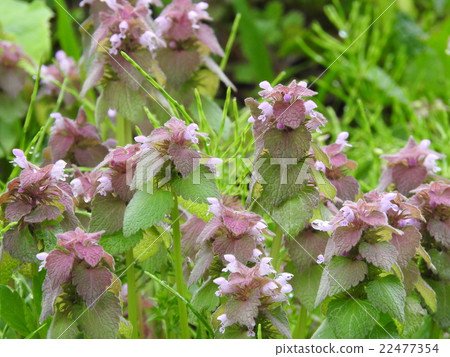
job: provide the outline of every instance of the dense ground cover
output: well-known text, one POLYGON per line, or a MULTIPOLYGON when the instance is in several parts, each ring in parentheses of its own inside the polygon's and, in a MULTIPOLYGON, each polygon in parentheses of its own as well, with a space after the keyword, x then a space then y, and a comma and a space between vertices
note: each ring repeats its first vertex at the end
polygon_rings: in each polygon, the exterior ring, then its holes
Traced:
POLYGON ((2 0, 0 7, 0 240, 0 333, 3 338, 438 338, 448 337, 449 322, 450 170, 448 163, 450 72, 449 1, 246 1, 210 2, 139 0, 30 1, 2 0))

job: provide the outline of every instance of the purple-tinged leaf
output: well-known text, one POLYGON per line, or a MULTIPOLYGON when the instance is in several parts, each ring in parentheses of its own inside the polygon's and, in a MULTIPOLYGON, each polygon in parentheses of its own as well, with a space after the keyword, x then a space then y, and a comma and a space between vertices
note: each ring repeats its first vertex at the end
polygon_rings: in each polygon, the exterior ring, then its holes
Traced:
POLYGON ((426 167, 422 166, 407 166, 402 164, 398 164, 392 167, 392 177, 394 181, 399 192, 404 195, 408 195, 410 191, 418 187, 426 178, 428 174, 426 167))
POLYGON ((247 263, 251 259, 253 255, 253 251, 256 247, 256 243, 254 237, 250 236, 244 236, 240 238, 232 237, 227 236, 229 235, 221 235, 223 236, 216 237, 213 242, 213 249, 214 253, 219 255, 219 257, 223 260, 225 254, 231 254, 235 256, 239 261, 243 263, 247 263))
POLYGON ((433 218, 430 220, 427 225, 428 231, 429 231, 431 236, 433 237, 445 247, 450 249, 450 218, 444 221, 433 218))
POLYGON ((278 124, 282 124, 291 128, 294 129, 298 128, 305 119, 305 109, 304 100, 299 99, 292 103, 276 101, 273 107, 273 113, 275 117, 278 124))
POLYGON ((197 282, 203 275, 209 267, 214 257, 211 246, 208 244, 202 245, 202 247, 198 253, 197 252, 196 261, 194 267, 189 278, 188 284, 189 286, 197 282))
POLYGON ((191 172, 199 165, 201 156, 198 152, 190 148, 182 147, 175 143, 172 143, 169 147, 168 151, 174 163, 177 170, 182 174, 184 178, 188 177, 191 172))
POLYGON ((122 228, 125 211, 126 207, 126 203, 117 197, 112 196, 111 194, 107 194, 106 196, 96 195, 92 203, 91 211, 92 211, 89 229, 92 232, 104 230, 106 235, 110 235, 122 228))
POLYGON ((225 312, 228 320, 233 323, 237 323, 243 326, 247 326, 249 329, 255 327, 255 319, 258 315, 260 302, 259 297, 259 290, 254 290, 246 300, 241 300, 235 299, 229 300, 226 304, 225 312))
POLYGON ((92 309, 111 284, 113 275, 107 268, 103 267, 89 268, 82 265, 78 265, 72 274, 72 282, 76 287, 77 291, 83 298, 86 303, 88 308, 92 309))
POLYGON ((62 213, 58 207, 52 205, 42 204, 37 207, 28 215, 23 220, 29 223, 38 223, 42 222, 46 220, 54 220, 58 218, 62 213))
POLYGON ((417 228, 413 226, 408 226, 403 229, 404 234, 400 235, 393 233, 390 242, 393 246, 395 246, 398 252, 398 256, 397 261, 400 267, 406 267, 411 259, 413 258, 416 253, 416 249, 420 246, 421 235, 417 228))
POLYGON ((15 201, 8 204, 5 210, 5 218, 9 220, 11 222, 15 222, 19 221, 22 217, 30 213, 32 209, 32 205, 27 202, 19 200, 20 201, 15 201))
POLYGON ((368 271, 367 264, 363 261, 353 260, 343 257, 334 257, 330 262, 323 272, 315 304, 315 308, 328 296, 332 296, 349 289, 357 285, 362 281, 363 281, 368 271))
POLYGON ((388 242, 384 242, 372 243, 362 242, 359 246, 359 251, 362 257, 372 264, 385 270, 389 272, 393 264, 397 261, 398 253, 397 249, 393 245, 388 242))
POLYGON ((301 126, 296 129, 291 131, 287 131, 275 129, 268 130, 263 136, 265 149, 266 148, 272 157, 287 158, 296 158, 300 160, 303 158, 309 149, 311 141, 311 133, 303 126, 301 126))
POLYGON ((331 238, 328 242, 325 255, 325 260, 329 260, 332 256, 337 255, 341 255, 345 252, 350 251, 352 247, 356 245, 359 241, 361 237, 363 229, 356 227, 350 227, 344 226, 342 227, 338 227, 333 233, 331 238))
POLYGON ((104 251, 102 247, 98 245, 85 245, 82 243, 75 243, 73 246, 79 258, 85 260, 90 266, 95 267, 99 263, 102 258, 104 254, 104 251))

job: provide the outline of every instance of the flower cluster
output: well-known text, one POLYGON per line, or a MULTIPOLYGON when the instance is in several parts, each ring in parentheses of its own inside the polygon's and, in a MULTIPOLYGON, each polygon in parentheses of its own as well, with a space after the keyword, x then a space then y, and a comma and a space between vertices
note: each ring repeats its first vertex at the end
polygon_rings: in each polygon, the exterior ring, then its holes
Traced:
POLYGON ((436 164, 436 160, 444 158, 446 156, 429 149, 430 144, 430 140, 423 140, 418 144, 411 136, 406 146, 397 153, 390 155, 380 156, 388 161, 387 167, 383 173, 379 185, 378 190, 383 191, 392 183, 394 183, 399 192, 405 195, 409 195, 410 191, 417 187, 427 179, 431 175, 441 170, 436 164))
POLYGON ((447 249, 450 249, 450 184, 442 182, 430 182, 432 183, 422 185, 411 192, 415 194, 410 198, 410 203, 419 207, 427 222, 425 227, 431 237, 437 242, 447 249))
POLYGON ((23 261, 31 261, 35 258, 29 258, 30 251, 37 249, 37 243, 36 238, 30 236, 29 226, 36 228, 40 225, 54 225, 59 224, 63 229, 76 226, 77 220, 74 214, 74 207, 72 191, 69 185, 64 182, 66 177, 64 170, 66 163, 60 159, 54 164, 40 168, 29 162, 23 151, 14 148, 13 153, 16 157, 13 162, 23 169, 19 176, 8 183, 7 192, 0 196, 0 204, 4 206, 5 218, 10 222, 18 222, 19 224, 5 233, 3 244, 3 248, 16 259, 23 261))
MULTIPOLYGON (((263 234, 274 235, 268 228, 265 221, 257 214, 242 209, 236 210, 226 206, 216 198, 208 198, 210 205, 208 211, 214 215, 209 222, 203 225, 203 228, 199 233, 196 226, 189 222, 188 227, 192 230, 197 231, 198 235, 195 244, 201 248, 196 258, 197 262, 191 274, 189 281, 190 284, 195 283, 206 271, 213 260, 214 255, 217 255, 222 262, 226 264, 225 256, 229 254, 233 255, 237 260, 244 264, 256 261, 262 253, 258 248, 263 248, 263 243, 265 239, 263 234)), ((189 237, 194 235, 185 228, 184 233, 189 237)))
POLYGON ((80 166, 89 167, 93 167, 103 160, 107 153, 110 144, 115 144, 114 140, 102 144, 97 128, 93 125, 86 122, 86 112, 81 108, 78 113, 77 118, 74 120, 64 117, 59 113, 54 113, 50 115, 56 120, 51 130, 49 142, 49 148, 51 153, 52 161, 55 162, 62 159, 68 163, 72 163, 80 166))
POLYGON ((43 286, 43 292, 42 311, 40 319, 41 323, 48 317, 54 314, 54 307, 56 299, 65 291, 69 291, 69 289, 64 289, 65 285, 71 285, 76 288, 76 293, 81 296, 88 308, 92 308, 112 284, 113 276, 109 269, 114 269, 114 260, 112 256, 105 252, 101 246, 97 244, 103 232, 90 233, 86 233, 78 227, 75 231, 69 231, 63 234, 57 234, 58 239, 57 248, 48 253, 41 253, 36 256, 42 261, 41 269, 46 268, 47 274, 43 286))
POLYGON ((266 311, 271 304, 278 302, 283 302, 287 300, 286 294, 292 291, 292 287, 288 282, 294 275, 287 273, 280 274, 275 278, 270 278, 269 275, 276 273, 270 263, 272 258, 264 257, 251 268, 244 265, 232 254, 228 254, 223 257, 228 263, 222 271, 230 273, 228 280, 222 277, 216 278, 213 282, 219 285, 219 289, 215 294, 219 296, 225 296, 229 298, 225 306, 225 313, 218 316, 217 319, 221 322, 220 332, 224 333, 226 327, 236 324, 244 326, 248 328, 248 336, 255 336, 254 328, 256 323, 255 320, 261 312, 266 311))
POLYGON ((120 50, 126 50, 135 51, 137 47, 146 48, 151 52, 161 47, 165 47, 165 42, 157 36, 152 28, 151 23, 149 4, 154 3, 161 6, 161 1, 141 0, 136 1, 135 6, 124 0, 100 0, 108 6, 99 13, 100 24, 93 36, 94 41, 92 45, 96 45, 108 37, 109 43, 109 53, 116 56, 120 50))
POLYGON ((149 180, 161 170, 168 160, 173 163, 176 169, 183 177, 187 177, 200 163, 200 159, 204 158, 207 159, 206 165, 214 172, 214 168, 213 164, 219 164, 221 160, 205 156, 191 146, 199 142, 199 137, 206 137, 207 134, 198 132, 198 125, 194 123, 187 125, 181 120, 176 118, 172 118, 165 123, 163 127, 156 128, 149 136, 139 136, 134 139, 141 144, 141 149, 146 152, 141 157, 141 163, 145 168, 147 175, 146 179, 149 180))
POLYGON ((211 28, 201 21, 210 21, 212 20, 207 11, 208 5, 206 2, 192 3, 191 0, 175 0, 163 10, 163 11, 155 20, 157 33, 166 40, 169 47, 173 49, 184 49, 188 46, 190 41, 198 41, 202 43, 212 52, 220 56, 224 56, 224 53, 217 40, 211 28))
POLYGON ((31 59, 25 55, 21 47, 16 44, 6 41, 0 39, 0 89, 6 93, 10 98, 16 98, 19 93, 22 89, 28 76, 26 72, 22 67, 20 62, 25 61, 31 63, 31 59))
POLYGON ((347 170, 354 170, 357 166, 356 162, 347 158, 343 151, 346 147, 352 147, 347 141, 349 134, 346 132, 341 132, 334 143, 320 148, 329 156, 331 167, 329 168, 325 167, 324 163, 320 161, 315 161, 315 169, 324 172, 326 176, 335 187, 337 192, 337 197, 343 200, 354 200, 355 196, 359 193, 359 185, 354 177, 346 174, 347 170))
POLYGON ((294 80, 287 86, 280 84, 273 87, 266 81, 261 82, 260 86, 263 90, 257 93, 265 100, 255 108, 251 106, 251 117, 248 122, 254 122, 257 120, 264 123, 266 128, 276 126, 279 130, 290 129, 296 129, 303 123, 309 131, 319 130, 319 127, 324 126, 327 121, 322 114, 314 110, 318 106, 311 100, 305 100, 304 97, 312 97, 318 93, 307 88, 306 82, 302 81, 298 83, 294 80))
MULTIPOLYGON (((66 78, 70 81, 71 84, 78 88, 80 85, 80 75, 78 66, 75 60, 67 55, 63 50, 58 50, 55 55, 56 64, 48 65, 50 66, 43 65, 41 68, 41 83, 42 87, 41 91, 42 95, 52 96, 57 97, 59 94, 61 86, 66 78)), ((75 97, 69 93, 64 93, 64 102, 68 105, 75 103, 75 97)))
POLYGON ((105 197, 108 192, 114 193, 122 200, 126 202, 130 201, 134 193, 130 187, 131 179, 134 173, 140 153, 140 145, 130 145, 123 147, 118 147, 108 153, 102 162, 99 163, 96 168, 90 172, 82 175, 79 172, 71 182, 75 197, 83 197, 86 202, 90 201, 97 193, 105 197))

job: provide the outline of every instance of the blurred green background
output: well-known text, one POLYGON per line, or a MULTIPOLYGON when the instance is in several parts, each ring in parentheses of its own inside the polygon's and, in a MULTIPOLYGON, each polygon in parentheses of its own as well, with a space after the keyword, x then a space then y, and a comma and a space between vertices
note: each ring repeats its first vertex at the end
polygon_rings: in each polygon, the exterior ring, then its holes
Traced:
MULTIPOLYGON (((429 138, 432 143, 431 148, 449 156, 450 123, 449 119, 450 75, 450 0, 358 0, 354 1, 296 0, 272 1, 246 0, 209 1, 211 14, 214 19, 212 25, 223 47, 227 42, 236 13, 241 13, 242 17, 236 39, 225 72, 238 88, 237 97, 240 108, 244 106, 243 100, 248 96, 256 96, 259 82, 263 80, 288 82, 293 79, 307 80, 318 93, 315 100, 329 121, 319 141, 334 140, 339 131, 348 130, 353 147, 347 151, 348 156, 359 163, 358 169, 353 173, 361 183, 363 191, 376 187, 383 163, 378 155, 395 152, 404 145, 411 134, 418 140, 429 138)), ((77 60, 81 53, 81 39, 78 25, 52 0, 40 1, 0 0, 0 38, 23 43, 26 51, 37 63, 42 56, 43 63, 50 63, 56 50, 63 49, 77 60)), ((6 182, 11 170, 11 150, 21 140, 25 115, 33 88, 31 78, 21 96, 19 105, 0 98, 0 180, 6 182)), ((26 139, 30 141, 45 121, 53 104, 37 100, 26 139)), ((80 24, 86 19, 88 8, 78 8, 79 0, 58 0, 80 24)), ((449 160, 441 160, 440 164, 443 176, 450 177, 449 160)), ((219 105, 225 97, 225 88, 221 88, 217 96, 219 105)))

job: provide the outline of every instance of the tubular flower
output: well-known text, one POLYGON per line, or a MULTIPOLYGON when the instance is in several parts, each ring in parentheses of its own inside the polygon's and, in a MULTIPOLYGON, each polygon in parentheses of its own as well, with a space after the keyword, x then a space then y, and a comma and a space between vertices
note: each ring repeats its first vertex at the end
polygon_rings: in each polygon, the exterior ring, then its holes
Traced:
MULTIPOLYGON (((263 243, 265 239, 263 234, 274 235, 268 228, 265 221, 258 215, 252 212, 234 209, 226 206, 216 198, 208 198, 210 205, 208 211, 214 215, 209 222, 204 225, 202 231, 198 233, 196 244, 200 249, 196 257, 196 263, 189 279, 190 284, 195 283, 204 273, 208 268, 213 259, 214 255, 218 256, 225 265, 227 262, 225 255, 231 254, 241 262, 245 264, 250 261, 255 261, 262 253, 258 248, 263 248, 263 243)), ((192 226, 193 230, 197 226, 192 226)))
POLYGON ((324 126, 327 122, 323 115, 313 110, 318 106, 311 100, 306 100, 303 98, 312 97, 318 93, 307 88, 306 82, 302 81, 298 83, 294 80, 287 86, 280 84, 273 87, 266 81, 261 82, 260 86, 263 90, 258 93, 264 100, 261 104, 257 104, 257 102, 250 98, 246 100, 246 104, 251 108, 251 116, 248 122, 262 121, 266 128, 275 127, 280 130, 289 129, 297 129, 302 123, 310 131, 319 130, 319 127, 324 126))
POLYGON ((352 147, 346 140, 349 134, 346 132, 341 132, 338 136, 335 143, 320 148, 329 156, 331 167, 327 168, 322 162, 316 160, 315 168, 325 173, 325 175, 335 187, 337 192, 337 197, 343 200, 353 200, 359 192, 359 185, 354 177, 346 174, 348 170, 354 170, 357 166, 356 162, 347 158, 343 151, 346 147, 352 147))
MULTIPOLYGON (((43 65, 41 68, 41 81, 42 87, 41 94, 51 96, 57 97, 60 91, 60 87, 66 78, 78 88, 80 85, 80 75, 78 66, 75 60, 71 57, 67 56, 65 52, 61 50, 58 50, 55 55, 56 63, 48 66, 43 65), (59 83, 59 87, 56 83, 53 82, 59 83)), ((75 103, 75 97, 69 93, 64 93, 64 102, 68 105, 75 103)))
POLYGON ((426 180, 428 176, 440 171, 440 168, 436 165, 436 160, 444 158, 446 156, 428 149, 430 142, 429 140, 422 140, 419 145, 411 136, 406 146, 397 153, 392 155, 383 155, 381 157, 388 161, 387 167, 383 173, 379 185, 378 190, 383 191, 393 182, 401 194, 407 195, 414 189, 426 180))
POLYGON ((73 120, 64 117, 58 113, 54 113, 51 115, 55 120, 53 127, 51 129, 51 133, 49 141, 49 148, 53 162, 62 159, 69 163, 87 167, 93 167, 103 160, 108 152, 108 143, 102 143, 100 136, 96 127, 91 124, 86 122, 86 112, 81 108, 78 113, 77 118, 73 120))
MULTIPOLYGON (((201 159, 205 159, 207 167, 213 172, 215 172, 214 163, 220 163, 221 160, 212 158, 202 154, 191 146, 199 142, 199 138, 206 137, 207 134, 198 132, 198 126, 194 123, 187 125, 181 120, 176 118, 172 118, 163 125, 165 126, 154 129, 149 136, 139 136, 134 139, 141 145, 143 152, 139 161, 137 179, 144 173, 146 182, 156 175, 168 163, 173 163, 176 169, 183 177, 187 177, 200 163, 201 159)), ((134 185, 140 185, 135 179, 134 185)))
POLYGON ((0 90, 6 93, 10 98, 16 98, 23 87, 28 76, 27 72, 22 67, 22 62, 25 61, 31 63, 31 59, 25 55, 21 47, 11 42, 0 40, 0 90))
POLYGON ((215 295, 229 298, 224 307, 225 313, 218 316, 221 326, 219 331, 224 333, 226 328, 232 325, 237 324, 244 326, 248 329, 248 336, 255 336, 254 329, 259 314, 268 310, 272 304, 287 301, 286 294, 292 291, 292 287, 288 282, 294 275, 287 273, 277 274, 274 279, 268 276, 277 273, 270 264, 271 258, 265 257, 260 260, 251 268, 244 266, 233 254, 228 254, 223 257, 227 262, 227 266, 222 271, 230 273, 227 279, 220 277, 213 281, 220 287, 215 295))
POLYGON ((103 232, 90 233, 86 233, 78 227, 76 230, 56 235, 59 239, 57 243, 57 248, 48 253, 42 253, 37 257, 43 261, 43 266, 47 271, 46 279, 43 284, 43 291, 42 312, 40 318, 41 323, 49 316, 54 314, 56 299, 65 291, 72 291, 67 286, 72 286, 76 292, 84 301, 90 310, 104 294, 111 285, 114 276, 109 269, 114 269, 114 260, 112 256, 105 252, 98 242, 103 232))
POLYGON ((73 194, 70 186, 64 182, 66 177, 64 170, 66 163, 60 159, 54 164, 40 168, 29 162, 22 151, 14 148, 13 153, 16 157, 13 162, 23 170, 19 176, 8 183, 7 191, 0 198, 0 203, 3 207, 6 219, 10 222, 18 222, 17 226, 7 231, 4 236, 3 249, 20 261, 34 261, 35 257, 31 254, 37 249, 38 238, 34 236, 35 231, 42 227, 60 225, 64 227, 74 227, 77 222, 74 212, 73 194))
POLYGON ((431 182, 431 183, 421 185, 411 192, 414 194, 409 201, 412 205, 417 205, 426 219, 425 231, 436 241, 432 246, 441 244, 446 249, 450 249, 450 184, 442 182, 431 182))

